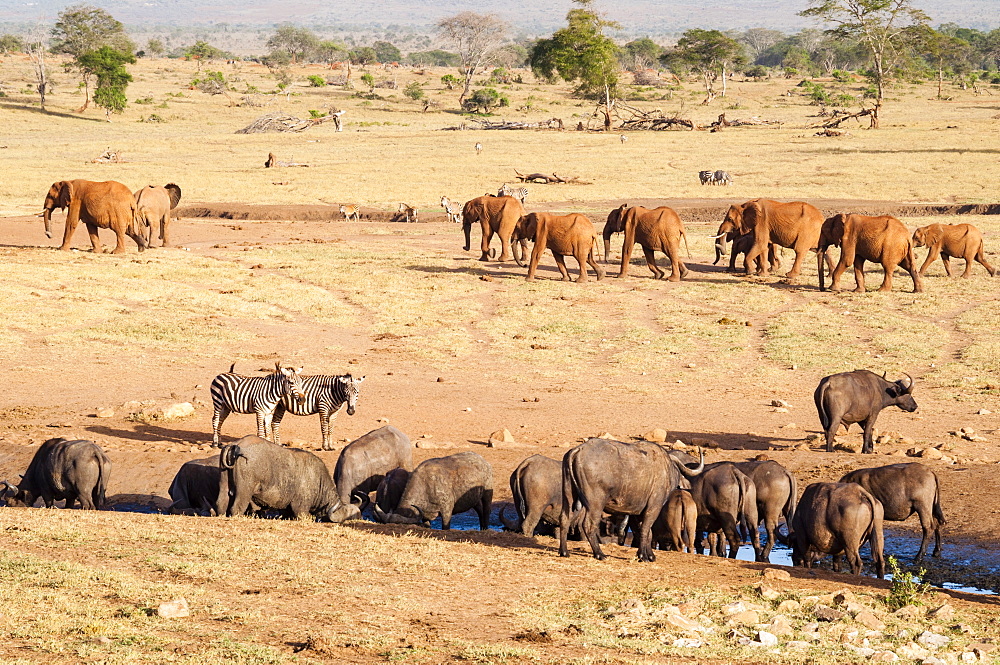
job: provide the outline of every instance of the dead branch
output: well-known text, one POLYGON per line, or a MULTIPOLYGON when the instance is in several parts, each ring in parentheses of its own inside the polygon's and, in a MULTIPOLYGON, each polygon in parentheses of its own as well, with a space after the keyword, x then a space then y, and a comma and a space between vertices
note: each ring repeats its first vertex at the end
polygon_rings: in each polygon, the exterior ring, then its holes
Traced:
POLYGON ((860 120, 860 118, 873 115, 874 111, 875 110, 866 108, 854 114, 849 114, 838 117, 812 125, 810 128, 822 128, 829 129, 838 128, 845 120, 856 119, 860 120))
POLYGON ((472 122, 476 123, 476 126, 470 126, 465 123, 454 127, 447 127, 442 129, 451 131, 468 129, 485 130, 561 130, 565 128, 562 119, 555 118, 546 121, 534 122, 504 121, 494 121, 487 119, 473 119, 472 122))
POLYGON ((124 161, 121 150, 113 150, 109 149, 105 151, 98 157, 91 160, 91 163, 120 163, 124 161))
POLYGON ((246 127, 235 132, 239 134, 246 134, 276 132, 301 132, 332 119, 334 115, 327 115, 313 119, 302 119, 280 112, 263 115, 246 127))
POLYGON ((293 160, 291 161, 282 161, 277 159, 274 153, 269 153, 268 158, 264 165, 265 168, 288 167, 309 167, 310 164, 298 163, 293 160))

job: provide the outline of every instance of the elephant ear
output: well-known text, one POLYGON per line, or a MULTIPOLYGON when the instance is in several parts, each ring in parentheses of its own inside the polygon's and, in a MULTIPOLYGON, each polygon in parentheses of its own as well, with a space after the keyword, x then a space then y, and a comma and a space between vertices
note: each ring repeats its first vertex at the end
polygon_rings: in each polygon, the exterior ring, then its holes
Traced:
POLYGON ((181 198, 181 188, 177 185, 173 183, 168 183, 165 187, 168 192, 170 200, 170 209, 176 208, 181 198))
POLYGON ((58 206, 61 208, 68 208, 71 202, 73 195, 73 187, 71 181, 61 181, 58 185, 59 190, 58 201, 58 206))

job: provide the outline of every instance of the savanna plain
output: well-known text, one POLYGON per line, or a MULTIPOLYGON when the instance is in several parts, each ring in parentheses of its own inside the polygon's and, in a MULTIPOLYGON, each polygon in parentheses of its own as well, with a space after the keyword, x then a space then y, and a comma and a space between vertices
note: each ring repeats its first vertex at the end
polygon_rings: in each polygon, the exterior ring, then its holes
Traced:
MULTIPOLYGON (((654 563, 637 563, 632 550, 611 545, 600 563, 579 543, 561 560, 551 538, 348 522, 340 524, 162 515, 172 475, 184 461, 211 454, 211 379, 231 366, 248 375, 279 360, 318 373, 366 374, 356 416, 340 415, 333 430, 340 446, 388 421, 416 440, 415 461, 473 449, 493 464, 497 502, 511 499, 506 479, 518 462, 534 452, 558 459, 582 438, 608 433, 625 441, 659 427, 713 461, 768 455, 808 482, 837 479, 850 469, 905 461, 908 449, 937 451, 921 459, 939 475, 946 517, 944 558, 926 564, 929 581, 962 580, 971 557, 984 565, 975 585, 995 590, 1000 410, 1000 282, 977 265, 970 279, 948 278, 936 262, 918 295, 900 273, 893 293, 820 293, 812 262, 799 282, 737 276, 713 264, 713 234, 729 204, 757 197, 811 201, 826 213, 893 209, 910 229, 933 222, 974 224, 984 232, 989 261, 999 263, 1000 223, 991 215, 960 215, 960 205, 997 203, 1000 89, 952 90, 943 102, 929 83, 893 88, 877 132, 847 123, 843 137, 815 137, 818 110, 791 80, 737 81, 708 107, 695 80, 674 90, 647 88, 633 105, 709 123, 719 115, 781 122, 721 131, 605 132, 573 131, 579 122, 597 127, 592 104, 572 98, 569 88, 532 80, 500 87, 511 100, 503 118, 535 122, 561 117, 567 131, 442 131, 473 122, 454 112, 457 94, 438 83, 443 70, 372 70, 376 80, 396 78, 400 87, 367 99, 336 86, 308 87, 304 77, 329 70, 300 66, 288 94, 259 96, 269 107, 246 107, 190 88, 196 63, 142 59, 134 68, 127 112, 108 123, 101 112, 76 113, 83 96, 67 77, 40 112, 29 93, 30 62, 12 55, 1 64, 0 282, 4 302, 0 341, 6 389, 0 392, 0 477, 14 479, 42 441, 55 436, 96 440, 114 461, 107 512, 0 508, 0 659, 9 663, 635 662, 861 662, 863 643, 884 650, 905 646, 923 630, 948 636, 951 659, 1000 634, 996 596, 929 590, 914 615, 895 614, 889 581, 789 568, 790 579, 764 580, 764 565, 662 551, 654 563), (622 202, 675 206, 687 226, 691 273, 680 284, 653 280, 639 254, 628 278, 615 279, 621 240, 614 240, 608 278, 579 285, 561 282, 550 255, 532 284, 513 263, 478 262, 478 228, 470 253, 438 204, 442 194, 461 202, 513 180, 514 170, 576 176, 585 184, 529 185, 528 211, 583 211, 598 225, 622 202), (50 183, 73 178, 120 181, 132 188, 175 181, 184 190, 171 248, 115 256, 92 254, 81 226, 72 252, 57 252, 37 216, 50 183), (875 455, 861 456, 858 428, 839 438, 836 453, 822 452, 811 393, 822 376, 858 368, 915 377, 918 413, 883 412, 875 455), (331 107, 344 110, 342 133, 329 121, 301 133, 235 135, 262 113, 280 110, 302 118, 331 107), (756 627, 728 619, 737 601, 764 625, 782 613, 793 632, 775 649, 739 645, 756 627), (850 619, 815 625, 813 606, 853 603, 869 608, 883 626, 875 631, 850 619), (157 419, 155 406, 188 401, 196 413, 178 422, 157 419), (161 619, 156 606, 182 596, 191 605, 189 618, 161 619), (727 169, 735 180, 730 188, 699 186, 701 169, 727 169), (435 103, 426 111, 399 91, 414 80, 435 103), (417 208, 420 224, 388 222, 399 201, 417 208), (362 205, 362 221, 345 222, 336 208, 343 202, 362 205), (489 433, 507 428, 515 442, 487 448, 489 433), (263 168, 267 154, 308 167, 263 168), (120 162, 94 163, 108 149, 119 152, 120 162)), ((284 442, 319 451, 317 418, 285 417, 284 442)), ((275 88, 263 66, 218 64, 235 87, 275 88)), ((227 441, 253 432, 253 416, 233 415, 222 430, 227 441)), ((916 518, 893 531, 912 536, 916 518)), ((863 84, 827 82, 852 93, 863 84)), ((337 452, 318 452, 332 470, 337 452)), ((869 265, 869 290, 882 279, 869 265)))

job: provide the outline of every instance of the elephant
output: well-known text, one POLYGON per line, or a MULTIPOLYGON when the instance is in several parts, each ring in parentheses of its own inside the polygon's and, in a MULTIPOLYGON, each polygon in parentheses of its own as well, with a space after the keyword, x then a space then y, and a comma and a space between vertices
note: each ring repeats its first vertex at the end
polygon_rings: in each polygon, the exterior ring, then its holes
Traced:
POLYGON ((621 223, 621 218, 628 206, 627 204, 622 204, 621 206, 611 211, 608 216, 602 233, 604 245, 604 263, 610 263, 610 242, 612 234, 623 232, 624 229, 621 223))
POLYGON ((594 251, 597 241, 597 233, 593 222, 584 215, 577 213, 561 216, 548 213, 531 213, 520 218, 515 227, 512 239, 517 242, 524 240, 534 240, 526 281, 533 281, 540 258, 546 249, 551 249, 563 280, 567 281, 570 279, 565 263, 565 255, 575 256, 580 268, 580 273, 576 283, 588 281, 586 263, 593 267, 599 280, 603 279, 604 271, 596 261, 594 251))
POLYGON ((675 211, 668 207, 649 209, 640 206, 626 207, 618 216, 618 222, 625 235, 622 251, 621 269, 616 278, 627 277, 633 248, 636 241, 641 245, 649 268, 657 279, 663 279, 666 273, 656 265, 654 253, 659 251, 667 255, 671 262, 671 272, 668 281, 679 281, 689 272, 678 251, 682 237, 687 247, 684 225, 675 211))
POLYGON ((162 242, 162 247, 171 247, 170 236, 171 211, 177 206, 181 197, 181 188, 175 184, 171 183, 163 187, 151 185, 137 190, 134 194, 138 215, 146 226, 147 235, 146 240, 147 247, 152 247, 152 241, 153 231, 158 221, 159 224, 159 238, 162 242))
POLYGON ((892 279, 894 271, 899 264, 909 273, 913 281, 913 293, 923 292, 921 274, 916 270, 913 249, 913 242, 907 229, 899 220, 891 216, 869 216, 854 214, 838 214, 824 221, 819 245, 818 264, 820 291, 825 290, 823 261, 830 245, 841 246, 841 259, 833 271, 830 291, 840 291, 840 281, 845 270, 853 265, 856 282, 856 292, 865 293, 865 286, 863 270, 865 261, 877 262, 883 266, 885 276, 879 291, 888 292, 892 290, 892 279))
POLYGON ((118 239, 113 254, 125 254, 124 236, 128 235, 135 241, 140 252, 146 248, 144 221, 138 214, 133 194, 124 184, 114 181, 97 182, 82 180, 53 182, 45 198, 43 214, 46 237, 51 238, 51 212, 55 209, 68 208, 64 237, 60 250, 69 251, 74 231, 81 220, 86 225, 94 253, 102 253, 102 248, 98 234, 99 227, 113 229, 118 239))
MULTIPOLYGON (((734 231, 727 231, 715 236, 716 242, 716 257, 712 265, 716 265, 727 252, 726 247, 726 242, 732 242, 729 265, 727 272, 736 272, 735 264, 738 256, 747 254, 754 245, 754 233, 739 235, 734 231)), ((778 249, 774 243, 768 243, 768 261, 772 272, 779 271, 782 265, 778 249)), ((760 256, 756 262, 760 263, 760 256)))
POLYGON ((471 246, 471 226, 478 221, 482 229, 482 254, 479 261, 487 261, 490 257, 490 243, 494 233, 500 238, 502 249, 499 261, 508 261, 512 258, 511 251, 511 235, 517 222, 525 213, 520 201, 514 197, 506 196, 486 196, 476 197, 465 203, 462 215, 465 240, 464 250, 469 251, 471 246))
POLYGON ((985 258, 982 234, 975 226, 968 224, 952 224, 944 225, 937 223, 916 229, 912 237, 914 247, 929 247, 927 256, 918 273, 923 276, 932 262, 940 255, 947 276, 951 276, 949 258, 960 257, 965 259, 965 269, 961 277, 968 278, 971 274, 973 260, 977 261, 985 267, 991 276, 996 276, 996 270, 985 258))
MULTIPOLYGON (((766 253, 769 243, 795 250, 795 258, 792 268, 784 277, 791 283, 800 275, 803 261, 807 252, 817 249, 824 220, 821 212, 812 205, 802 202, 785 203, 764 199, 754 199, 743 204, 731 206, 718 230, 719 235, 733 231, 740 235, 753 233, 754 243, 744 259, 744 269, 747 274, 751 274, 751 265, 766 253)), ((769 265, 761 260, 755 273, 764 277, 769 276, 769 265)))

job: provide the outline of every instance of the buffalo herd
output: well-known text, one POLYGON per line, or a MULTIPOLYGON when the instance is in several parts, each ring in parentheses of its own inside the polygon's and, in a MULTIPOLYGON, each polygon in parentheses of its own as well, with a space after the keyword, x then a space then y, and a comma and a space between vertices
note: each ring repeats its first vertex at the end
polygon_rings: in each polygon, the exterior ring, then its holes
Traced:
MULTIPOLYGON (((791 546, 793 564, 808 567, 828 553, 834 556, 835 570, 844 555, 854 575, 862 572, 859 549, 868 542, 875 574, 884 575, 882 520, 902 521, 917 512, 924 533, 917 559, 923 558, 932 531, 936 541, 934 556, 940 556, 940 526, 945 523, 936 474, 917 462, 852 471, 835 483, 811 483, 798 498, 796 477, 772 459, 705 464, 703 453, 699 458, 646 441, 624 442, 594 437, 569 450, 561 461, 534 454, 522 462, 509 477, 516 519, 499 510, 504 527, 527 536, 553 534, 559 538, 559 555, 569 556, 567 541, 570 536, 587 541, 595 558, 604 559, 601 543, 617 535, 619 544, 627 544, 630 530, 639 561, 655 561, 654 549, 704 552, 733 558, 744 541, 751 541, 757 561, 768 561, 772 546, 779 541, 791 546), (759 523, 764 522, 766 542, 760 545, 759 523), (777 529, 783 518, 787 535, 777 529)), ((332 477, 325 463, 312 452, 281 446, 251 435, 225 446, 217 457, 187 461, 178 471, 169 488, 171 514, 277 516, 338 522, 359 518, 370 506, 374 519, 383 523, 428 524, 439 516, 445 529, 450 529, 453 515, 474 509, 481 529, 488 529, 494 490, 492 466, 478 453, 466 452, 426 460, 413 467, 411 440, 394 426, 382 426, 347 445, 341 452, 332 477)), ((40 496, 49 508, 58 500, 87 509, 103 508, 111 463, 95 442, 54 439, 42 444, 17 485, 4 482, 3 498, 9 506, 32 506, 40 496)))

